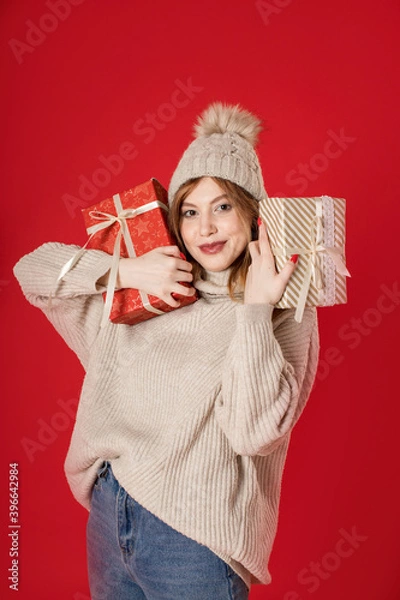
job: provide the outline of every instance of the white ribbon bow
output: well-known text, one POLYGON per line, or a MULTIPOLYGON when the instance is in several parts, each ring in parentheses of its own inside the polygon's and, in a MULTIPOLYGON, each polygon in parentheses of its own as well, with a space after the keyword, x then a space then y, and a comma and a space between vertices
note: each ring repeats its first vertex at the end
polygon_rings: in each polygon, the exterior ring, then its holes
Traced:
POLYGON ((292 246, 280 247, 271 247, 273 254, 285 256, 295 254, 304 255, 308 255, 309 257, 299 295, 295 315, 295 321, 301 322, 310 286, 312 279, 316 288, 320 291, 323 287, 323 279, 321 269, 317 260, 318 253, 323 252, 327 253, 334 262, 337 272, 343 275, 351 277, 349 272, 341 258, 344 251, 344 247, 326 247, 323 243, 323 232, 322 219, 323 213, 322 202, 322 198, 317 198, 316 203, 316 215, 312 218, 311 233, 311 243, 309 248, 296 247, 292 246))
MULTIPOLYGON (((132 242, 127 224, 127 220, 156 208, 161 208, 168 212, 168 207, 163 203, 157 200, 153 201, 134 209, 123 209, 121 202, 120 195, 116 194, 113 198, 116 209, 116 215, 100 211, 90 211, 89 215, 95 220, 101 221, 97 224, 93 225, 86 230, 90 236, 83 247, 63 266, 57 278, 56 283, 55 294, 59 283, 62 279, 73 267, 79 260, 85 251, 87 245, 95 234, 104 229, 118 223, 119 225, 119 230, 115 240, 112 258, 112 263, 106 293, 106 298, 100 327, 104 327, 108 320, 111 310, 113 297, 116 285, 120 255, 121 239, 124 238, 129 257, 134 258, 137 256, 132 242)), ((146 293, 140 290, 138 290, 145 309, 156 314, 162 314, 164 312, 152 306, 146 293)), ((51 294, 48 301, 51 303, 51 294)))

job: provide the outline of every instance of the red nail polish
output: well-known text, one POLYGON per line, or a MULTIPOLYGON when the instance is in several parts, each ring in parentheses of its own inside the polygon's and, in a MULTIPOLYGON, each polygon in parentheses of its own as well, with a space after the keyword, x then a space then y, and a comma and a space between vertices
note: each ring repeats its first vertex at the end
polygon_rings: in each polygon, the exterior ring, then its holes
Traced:
POLYGON ((177 293, 173 293, 175 292, 171 293, 171 297, 172 296, 174 300, 179 300, 179 294, 177 293))
POLYGON ((299 255, 297 254, 295 254, 291 256, 290 259, 293 263, 297 263, 299 255))
POLYGON ((187 260, 186 259, 185 255, 181 252, 180 251, 180 256, 183 260, 187 260))
POLYGON ((261 226, 263 222, 261 218, 262 217, 258 217, 257 222, 258 226, 261 226))

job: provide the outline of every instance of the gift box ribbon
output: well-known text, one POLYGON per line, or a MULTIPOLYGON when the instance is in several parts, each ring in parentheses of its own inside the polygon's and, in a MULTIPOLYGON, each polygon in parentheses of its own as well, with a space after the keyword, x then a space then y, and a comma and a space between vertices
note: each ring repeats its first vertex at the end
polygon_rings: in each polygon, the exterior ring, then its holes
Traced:
MULTIPOLYGON (((108 320, 111 310, 113 297, 116 285, 120 255, 121 239, 124 239, 129 257, 133 258, 137 257, 127 224, 127 220, 157 208, 161 208, 168 212, 168 207, 163 203, 157 200, 153 201, 134 209, 131 208, 123 209, 119 193, 112 197, 116 210, 116 215, 100 211, 90 211, 89 214, 93 219, 101 222, 86 228, 90 236, 85 244, 62 268, 56 280, 56 288, 62 279, 73 267, 79 260, 85 251, 87 245, 95 234, 117 223, 119 224, 119 230, 115 240, 112 258, 112 263, 107 286, 105 303, 100 327, 104 327, 108 320)), ((142 290, 138 290, 140 296, 145 309, 156 314, 162 314, 164 312, 152 306, 146 293, 142 290)), ((50 293, 49 300, 50 304, 52 295, 50 293)))
POLYGON ((286 256, 294 254, 304 255, 308 255, 308 260, 298 299, 295 315, 295 321, 301 322, 310 286, 312 280, 316 288, 320 291, 323 287, 323 280, 321 270, 318 264, 318 253, 325 253, 329 255, 335 265, 337 272, 345 276, 352 277, 341 258, 344 251, 344 247, 326 247, 323 243, 323 226, 322 222, 323 210, 322 198, 316 198, 316 213, 312 220, 311 231, 311 243, 309 248, 290 246, 281 247, 271 246, 271 249, 274 255, 286 256))

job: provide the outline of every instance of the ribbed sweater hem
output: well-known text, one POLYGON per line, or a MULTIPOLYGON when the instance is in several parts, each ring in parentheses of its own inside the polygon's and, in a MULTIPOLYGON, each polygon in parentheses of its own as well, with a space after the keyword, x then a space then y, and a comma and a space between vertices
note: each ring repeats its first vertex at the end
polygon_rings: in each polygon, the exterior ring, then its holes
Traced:
MULTIPOLYGON (((149 506, 147 502, 143 499, 137 491, 132 494, 129 490, 129 485, 125 482, 124 473, 126 471, 119 469, 117 464, 110 459, 110 463, 115 477, 121 486, 133 499, 135 501, 151 513, 171 527, 198 543, 202 543, 193 537, 188 536, 188 533, 176 527, 174 523, 170 522, 154 508, 149 506)), ((268 569, 266 577, 262 581, 257 578, 241 564, 225 553, 217 550, 211 545, 207 543, 207 547, 216 555, 226 563, 243 579, 249 589, 250 589, 252 583, 261 583, 266 584, 270 583, 271 579, 268 569)))

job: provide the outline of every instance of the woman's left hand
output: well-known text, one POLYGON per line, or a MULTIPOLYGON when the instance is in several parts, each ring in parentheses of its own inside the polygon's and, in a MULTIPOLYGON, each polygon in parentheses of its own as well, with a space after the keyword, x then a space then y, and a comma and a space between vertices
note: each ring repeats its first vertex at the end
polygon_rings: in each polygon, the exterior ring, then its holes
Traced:
POLYGON ((266 304, 275 305, 281 298, 289 280, 296 267, 296 263, 291 259, 297 259, 297 255, 293 255, 284 266, 278 274, 276 271, 274 257, 270 245, 265 225, 259 218, 259 239, 249 243, 249 249, 252 261, 248 271, 245 288, 244 299, 244 304, 266 304))

